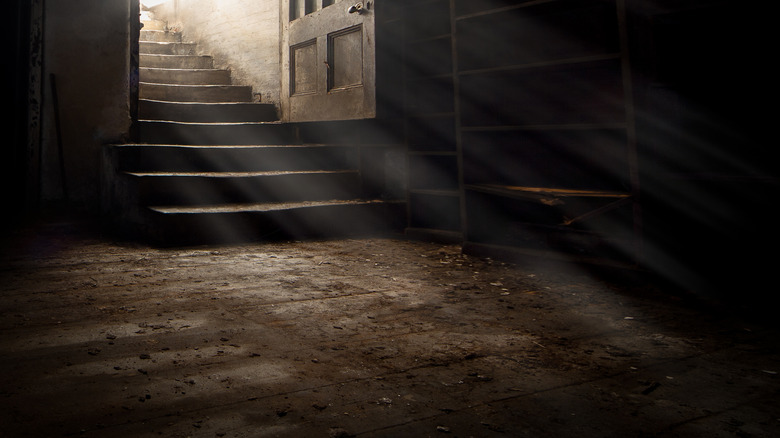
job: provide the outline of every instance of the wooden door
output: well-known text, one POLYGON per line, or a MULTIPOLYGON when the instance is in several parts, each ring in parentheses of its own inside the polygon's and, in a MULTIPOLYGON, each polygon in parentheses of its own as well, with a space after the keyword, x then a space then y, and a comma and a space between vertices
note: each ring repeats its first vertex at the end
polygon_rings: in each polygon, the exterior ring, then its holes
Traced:
POLYGON ((340 120, 370 118, 376 116, 375 79, 374 0, 282 0, 282 110, 284 118, 288 121, 340 120))

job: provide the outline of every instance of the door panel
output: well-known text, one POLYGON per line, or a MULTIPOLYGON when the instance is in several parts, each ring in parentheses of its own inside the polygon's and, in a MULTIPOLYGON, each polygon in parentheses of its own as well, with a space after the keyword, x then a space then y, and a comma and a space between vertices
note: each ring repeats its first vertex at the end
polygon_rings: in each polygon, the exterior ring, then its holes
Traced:
POLYGON ((316 93, 317 89, 317 53, 316 40, 311 40, 292 47, 290 52, 291 54, 291 90, 290 94, 294 96, 308 94, 316 93))
POLYGON ((283 10, 289 10, 289 21, 283 22, 282 79, 283 83, 282 110, 285 119, 289 121, 342 120, 349 119, 370 118, 375 116, 375 74, 374 17, 373 2, 362 1, 359 12, 348 12, 355 0, 283 0, 283 10))
POLYGON ((362 25, 358 25, 335 33, 328 36, 328 43, 329 47, 328 56, 329 76, 328 87, 328 91, 332 91, 355 86, 359 86, 363 84, 363 38, 362 25))

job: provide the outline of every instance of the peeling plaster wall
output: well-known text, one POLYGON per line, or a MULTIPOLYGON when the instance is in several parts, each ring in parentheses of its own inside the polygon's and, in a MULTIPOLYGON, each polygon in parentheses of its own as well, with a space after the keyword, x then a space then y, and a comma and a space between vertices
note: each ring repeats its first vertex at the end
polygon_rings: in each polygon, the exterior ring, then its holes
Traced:
POLYGON ((43 99, 40 147, 40 199, 45 202, 66 200, 89 211, 98 211, 100 190, 99 159, 102 146, 108 143, 127 140, 131 125, 129 90, 130 78, 129 47, 131 0, 47 0, 44 11, 44 58, 41 78, 43 99), (54 102, 51 85, 51 75, 55 75, 60 118, 61 134, 57 135, 54 102), (65 170, 64 179, 60 167, 59 140, 62 144, 62 160, 65 170))
POLYGON ((182 30, 184 40, 198 43, 198 50, 201 54, 212 55, 218 68, 226 68, 231 69, 234 83, 252 86, 257 100, 278 104, 280 97, 279 47, 280 29, 280 3, 276 0, 170 0, 152 9, 158 18, 167 19, 170 28, 178 28, 182 30))

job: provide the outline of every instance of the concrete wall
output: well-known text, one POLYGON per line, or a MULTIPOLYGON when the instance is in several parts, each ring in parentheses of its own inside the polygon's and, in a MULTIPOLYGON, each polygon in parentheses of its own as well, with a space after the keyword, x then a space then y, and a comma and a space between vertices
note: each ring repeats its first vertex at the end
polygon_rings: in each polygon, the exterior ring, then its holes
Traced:
POLYGON ((131 128, 130 100, 129 93, 131 77, 129 43, 132 0, 48 0, 43 11, 43 61, 40 72, 33 80, 41 84, 41 138, 37 145, 40 165, 38 173, 39 187, 39 198, 43 203, 65 201, 91 212, 99 209, 99 157, 103 145, 127 139, 131 128), (55 77, 59 110, 55 113, 55 101, 51 86, 51 74, 55 77), (55 114, 59 113, 61 130, 57 135, 55 114), (63 162, 66 175, 60 171, 63 162), (62 143, 62 155, 57 142, 62 143))
POLYGON ((229 68, 232 72, 234 83, 252 86, 256 96, 260 101, 278 103, 280 99, 279 53, 280 23, 280 5, 278 0, 171 0, 153 8, 157 17, 168 20, 169 27, 180 28, 183 33, 184 40, 197 42, 199 53, 214 56, 216 66, 220 68, 229 68))

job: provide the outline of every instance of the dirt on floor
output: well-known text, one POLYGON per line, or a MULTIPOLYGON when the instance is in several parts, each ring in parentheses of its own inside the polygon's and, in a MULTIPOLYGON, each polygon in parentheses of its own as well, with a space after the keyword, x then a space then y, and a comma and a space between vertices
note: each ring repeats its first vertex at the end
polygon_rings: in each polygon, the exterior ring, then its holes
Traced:
POLYGON ((163 249, 114 241, 75 229, 70 222, 31 227, 6 239, 0 261, 0 437, 88 436, 99 437, 765 437, 780 436, 780 368, 777 330, 649 282, 608 280, 580 267, 519 265, 463 254, 458 245, 391 239, 359 239, 163 249))

